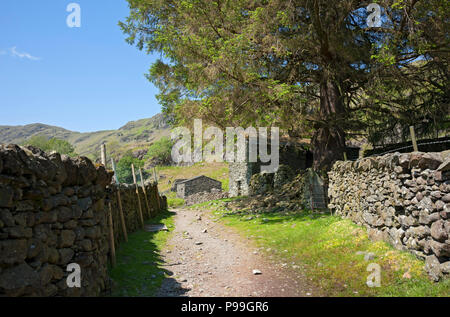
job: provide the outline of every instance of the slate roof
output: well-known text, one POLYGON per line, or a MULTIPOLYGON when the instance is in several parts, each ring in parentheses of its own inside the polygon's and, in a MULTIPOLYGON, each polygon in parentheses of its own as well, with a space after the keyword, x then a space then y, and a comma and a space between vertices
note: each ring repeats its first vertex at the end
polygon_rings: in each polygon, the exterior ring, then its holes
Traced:
POLYGON ((199 176, 198 176, 188 179, 184 181, 178 182, 177 185, 187 183, 200 178, 207 178, 214 181, 219 182, 221 181, 216 180, 206 176, 202 175, 201 175, 199 176))

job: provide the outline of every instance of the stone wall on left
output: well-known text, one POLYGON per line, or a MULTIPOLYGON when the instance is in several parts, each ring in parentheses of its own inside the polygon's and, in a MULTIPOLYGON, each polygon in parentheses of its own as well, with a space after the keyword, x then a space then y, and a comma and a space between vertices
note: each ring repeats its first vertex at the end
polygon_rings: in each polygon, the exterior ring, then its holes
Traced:
MULTIPOLYGON (((0 145, 0 296, 99 296, 108 287, 109 281, 107 266, 110 249, 108 219, 109 201, 113 207, 113 214, 116 242, 119 238, 116 191, 121 190, 124 208, 127 212, 126 216, 136 215, 136 205, 130 189, 111 186, 112 172, 106 171, 103 165, 94 165, 88 158, 82 157, 73 158, 55 153, 47 154, 33 147, 20 147, 16 145, 0 145), (69 274, 66 267, 71 263, 77 263, 81 269, 81 288, 69 288, 66 281, 69 274)), ((149 189, 153 215, 166 205, 166 201, 158 195, 157 187, 149 185, 149 189)), ((130 233, 136 230, 135 222, 128 221, 127 226, 130 233)))
POLYGON ((111 181, 112 175, 102 166, 94 166, 90 160, 84 157, 72 158, 55 154, 49 155, 33 147, 22 148, 16 145, 0 146, 0 295, 13 296, 59 296, 96 295, 105 287, 107 279, 107 256, 108 252, 107 223, 105 204, 106 187, 111 181), (81 267, 83 284, 81 288, 68 288, 66 284, 67 270, 68 263, 78 263, 81 267))

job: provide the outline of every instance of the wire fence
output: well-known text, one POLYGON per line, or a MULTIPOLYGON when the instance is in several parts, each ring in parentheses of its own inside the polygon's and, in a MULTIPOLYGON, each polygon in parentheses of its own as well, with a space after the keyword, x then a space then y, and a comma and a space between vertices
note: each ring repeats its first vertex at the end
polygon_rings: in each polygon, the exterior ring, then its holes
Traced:
MULTIPOLYGON (((398 148, 384 152, 379 154, 375 154, 368 157, 380 156, 391 153, 396 152, 403 150, 410 149, 408 148, 413 148, 413 144, 406 146, 398 148)), ((418 146, 431 145, 435 144, 439 144, 450 143, 450 140, 444 140, 440 141, 428 142, 422 143, 418 143, 418 146)))
MULTIPOLYGON (((413 151, 413 146, 412 144, 410 145, 400 147, 390 150, 380 153, 373 154, 366 157, 373 157, 382 156, 386 154, 398 152, 409 149, 412 149, 413 151)), ((450 149, 450 140, 441 140, 439 141, 435 141, 419 143, 417 144, 420 148, 421 147, 429 145, 442 144, 448 143, 449 144, 448 148, 450 149)), ((354 158, 352 159, 346 159, 349 161, 355 161, 361 158, 354 158)))

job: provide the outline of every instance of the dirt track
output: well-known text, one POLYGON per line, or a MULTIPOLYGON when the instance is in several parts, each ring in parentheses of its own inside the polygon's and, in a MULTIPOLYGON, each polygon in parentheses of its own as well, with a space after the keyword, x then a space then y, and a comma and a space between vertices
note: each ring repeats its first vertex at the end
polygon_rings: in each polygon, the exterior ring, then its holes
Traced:
POLYGON ((229 297, 233 296, 244 297, 256 296, 261 297, 271 296, 276 297, 317 296, 304 276, 282 267, 281 263, 277 264, 263 258, 259 251, 232 229, 212 220, 208 212, 203 212, 198 210, 178 209, 175 216, 175 230, 162 255, 165 263, 164 267, 169 273, 170 277, 165 279, 157 296, 229 297), (255 275, 252 270, 259 270, 263 274, 255 275))

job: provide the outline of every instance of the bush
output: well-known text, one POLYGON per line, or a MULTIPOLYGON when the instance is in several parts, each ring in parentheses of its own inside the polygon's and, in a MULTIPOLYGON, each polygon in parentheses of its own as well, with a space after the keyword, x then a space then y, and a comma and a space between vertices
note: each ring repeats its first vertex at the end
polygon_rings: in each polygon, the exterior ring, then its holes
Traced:
POLYGON ((171 161, 171 151, 174 143, 173 142, 169 137, 162 137, 162 138, 151 145, 146 156, 146 159, 155 159, 155 158, 162 164, 169 164, 171 161))
POLYGON ((72 156, 76 156, 75 150, 73 146, 67 141, 55 138, 48 139, 44 136, 33 136, 26 141, 23 145, 30 145, 39 148, 44 151, 47 152, 55 151, 61 154, 72 156))
MULTIPOLYGON (((133 157, 131 153, 132 152, 128 152, 118 161, 116 170, 119 181, 119 182, 123 183, 127 183, 129 184, 133 183, 132 169, 131 165, 134 164, 137 178, 139 181, 139 168, 142 168, 144 165, 144 161, 138 159, 133 157)), ((143 170, 144 178, 145 178, 147 174, 143 170)))

